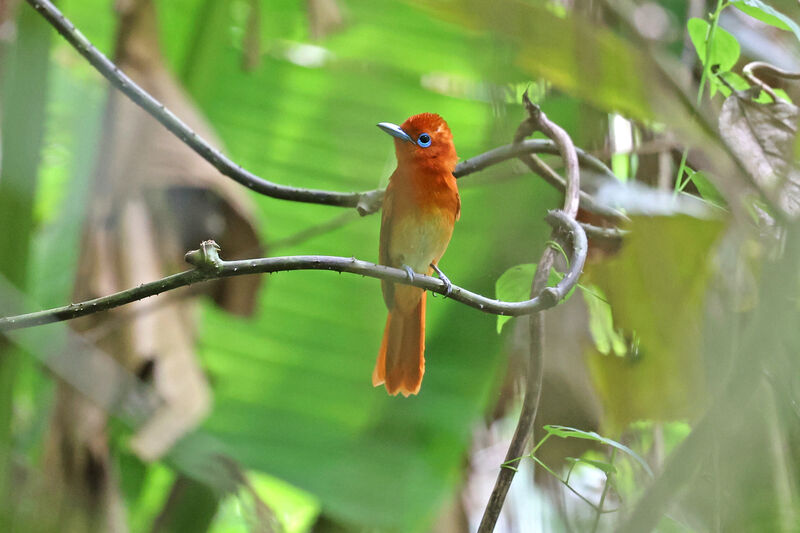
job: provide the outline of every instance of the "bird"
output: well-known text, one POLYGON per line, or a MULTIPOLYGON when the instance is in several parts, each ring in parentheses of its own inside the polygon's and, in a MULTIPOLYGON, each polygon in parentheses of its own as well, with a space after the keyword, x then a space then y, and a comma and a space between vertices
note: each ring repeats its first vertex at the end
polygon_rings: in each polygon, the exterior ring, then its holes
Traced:
MULTIPOLYGON (((383 121, 376 125, 394 138, 397 167, 391 176, 383 198, 379 250, 379 262, 384 265, 404 269, 412 280, 415 272, 430 275, 436 271, 449 294, 452 284, 437 266, 451 239, 455 223, 460 217, 461 204, 455 177, 453 173, 458 159, 451 131, 444 119, 434 113, 423 113, 409 117, 401 126, 383 121)), ((424 354, 426 293, 423 289, 382 280, 382 291, 388 314, 383 337, 372 378, 374 386, 384 385, 390 395, 402 394, 406 397, 419 392, 425 368, 424 354)))

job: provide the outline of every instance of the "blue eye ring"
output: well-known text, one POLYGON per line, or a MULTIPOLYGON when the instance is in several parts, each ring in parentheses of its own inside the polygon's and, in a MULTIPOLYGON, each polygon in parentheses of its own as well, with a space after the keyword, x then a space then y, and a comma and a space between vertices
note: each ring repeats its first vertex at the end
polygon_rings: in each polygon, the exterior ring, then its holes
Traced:
POLYGON ((417 143, 420 147, 426 148, 430 146, 432 142, 431 136, 430 135, 426 133, 421 133, 418 138, 417 143))

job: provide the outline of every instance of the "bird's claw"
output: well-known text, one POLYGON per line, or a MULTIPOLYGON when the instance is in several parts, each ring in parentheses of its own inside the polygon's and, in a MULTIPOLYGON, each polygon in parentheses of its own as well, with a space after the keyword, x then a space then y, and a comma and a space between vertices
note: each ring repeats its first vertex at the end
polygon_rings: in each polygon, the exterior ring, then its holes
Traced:
POLYGON ((452 284, 447 276, 439 269, 437 265, 431 263, 431 266, 437 274, 440 279, 445 285, 445 290, 444 297, 450 296, 452 289, 452 284))
POLYGON ((409 266, 404 264, 403 263, 402 268, 406 273, 408 277, 409 281, 413 282, 414 280, 414 273, 413 269, 409 266))

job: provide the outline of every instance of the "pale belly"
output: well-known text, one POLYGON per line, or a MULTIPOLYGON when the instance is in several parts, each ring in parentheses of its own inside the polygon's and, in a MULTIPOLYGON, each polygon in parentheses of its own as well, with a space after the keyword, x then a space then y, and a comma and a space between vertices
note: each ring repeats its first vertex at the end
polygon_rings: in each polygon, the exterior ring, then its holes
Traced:
POLYGON ((416 272, 428 275, 432 270, 429 264, 437 263, 446 250, 452 235, 454 220, 452 215, 441 210, 436 209, 425 212, 410 214, 394 222, 390 239, 390 243, 388 252, 391 263, 395 266, 408 265, 416 272))

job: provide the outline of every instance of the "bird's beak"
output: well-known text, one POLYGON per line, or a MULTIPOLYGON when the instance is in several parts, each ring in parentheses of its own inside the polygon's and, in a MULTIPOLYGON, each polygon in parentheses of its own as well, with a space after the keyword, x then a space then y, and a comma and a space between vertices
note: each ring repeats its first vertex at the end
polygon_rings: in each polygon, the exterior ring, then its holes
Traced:
POLYGON ((377 124, 377 126, 387 133, 395 137, 409 142, 414 143, 413 139, 403 130, 398 125, 391 123, 386 122, 382 122, 377 124))

